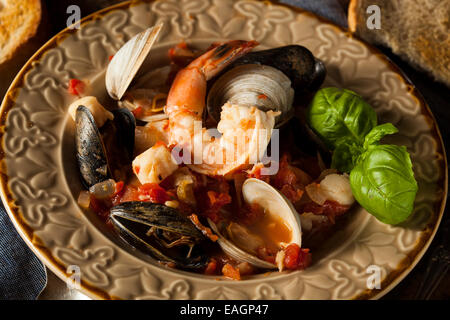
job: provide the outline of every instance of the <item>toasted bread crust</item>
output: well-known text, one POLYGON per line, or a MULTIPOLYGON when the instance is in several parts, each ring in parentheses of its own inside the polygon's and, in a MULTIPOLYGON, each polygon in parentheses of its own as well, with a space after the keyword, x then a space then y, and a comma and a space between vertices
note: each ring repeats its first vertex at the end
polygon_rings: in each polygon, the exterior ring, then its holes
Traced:
POLYGON ((353 33, 355 33, 357 29, 357 26, 358 22, 357 22, 359 7, 359 1, 357 0, 350 0, 348 8, 348 26, 349 30, 353 33))
POLYGON ((450 0, 366 0, 351 0, 348 9, 348 20, 349 30, 361 38, 373 44, 380 44, 390 47, 394 53, 399 55, 419 69, 427 71, 436 79, 450 86, 450 40, 448 32, 450 25, 450 0), (366 25, 367 15, 366 8, 373 3, 381 8, 381 29, 370 30, 366 25))
POLYGON ((0 64, 1 64, 11 59, 20 47, 26 43, 31 38, 35 36, 41 21, 42 9, 40 0, 6 0, 5 6, 0 6, 0 64))

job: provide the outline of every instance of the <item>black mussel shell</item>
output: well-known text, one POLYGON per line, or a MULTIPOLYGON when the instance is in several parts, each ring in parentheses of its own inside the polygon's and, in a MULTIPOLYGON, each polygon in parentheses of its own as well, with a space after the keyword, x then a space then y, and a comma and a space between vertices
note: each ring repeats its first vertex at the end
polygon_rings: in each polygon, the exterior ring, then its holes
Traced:
POLYGON ((111 209, 110 218, 116 230, 120 237, 135 248, 163 262, 171 262, 180 268, 191 269, 196 269, 204 267, 207 263, 207 257, 203 252, 200 246, 194 245, 191 252, 189 246, 185 245, 168 248, 160 241, 158 237, 151 237, 146 235, 151 227, 156 227, 156 232, 159 236, 164 232, 170 232, 175 237, 187 236, 191 238, 193 243, 199 243, 207 238, 197 229, 189 219, 181 215, 178 210, 159 204, 147 202, 132 201, 123 203, 111 209))
POLYGON ((296 102, 301 103, 307 97, 309 97, 321 87, 326 75, 326 68, 322 61, 318 59, 305 47, 298 45, 290 45, 267 50, 252 52, 234 62, 230 68, 244 64, 257 64, 268 65, 278 69, 287 75, 292 82, 292 86, 295 91, 296 102))
POLYGON ((108 120, 99 130, 89 109, 84 106, 78 106, 76 113, 76 131, 75 135, 76 153, 78 163, 82 179, 84 186, 88 188, 98 183, 111 178, 117 181, 121 181, 125 180, 131 166, 134 145, 135 123, 134 117, 131 112, 125 109, 121 109, 112 111, 114 115, 114 121, 108 120))
POLYGON ((92 115, 88 108, 84 106, 78 106, 76 113, 76 131, 75 135, 76 153, 79 168, 83 183, 88 188, 96 183, 101 182, 110 178, 108 170, 108 166, 105 147, 98 128, 92 115))

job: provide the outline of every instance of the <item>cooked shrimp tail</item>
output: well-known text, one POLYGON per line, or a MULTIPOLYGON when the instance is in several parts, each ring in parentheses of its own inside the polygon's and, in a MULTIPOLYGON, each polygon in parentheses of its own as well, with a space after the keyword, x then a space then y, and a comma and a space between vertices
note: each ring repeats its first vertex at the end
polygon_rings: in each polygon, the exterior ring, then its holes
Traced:
POLYGON ((195 60, 184 69, 178 72, 170 90, 167 101, 167 112, 170 113, 175 106, 181 107, 186 106, 192 112, 200 117, 205 106, 206 90, 206 81, 212 78, 234 61, 247 53, 257 46, 259 42, 253 41, 234 40, 222 44, 210 50, 195 60))
POLYGON ((251 41, 234 40, 222 44, 218 46, 207 52, 199 58, 194 61, 189 67, 199 67, 203 72, 207 80, 209 80, 215 76, 227 66, 237 59, 244 55, 250 51, 259 44, 257 41, 251 41))
MULTIPOLYGON (((255 155, 259 158, 264 152, 269 142, 277 113, 270 111, 265 112, 253 107, 234 105, 227 103, 222 107, 221 119, 217 126, 217 131, 221 134, 213 137, 207 129, 202 126, 202 116, 206 103, 207 81, 216 75, 233 62, 254 48, 258 43, 254 41, 247 41, 235 40, 224 43, 212 48, 189 64, 186 68, 179 71, 173 83, 169 92, 165 111, 169 118, 169 145, 183 149, 183 162, 196 172, 209 175, 231 176, 232 173, 240 169, 248 167, 250 158, 255 155), (199 124, 199 131, 194 128, 199 124), (260 131, 267 133, 262 136, 260 131)), ((147 153, 148 157, 139 166, 137 162, 133 162, 135 171, 144 165, 148 168, 164 168, 168 157, 163 157, 160 153, 150 149, 147 153)), ((146 181, 146 177, 140 177, 141 182, 146 181)), ((171 170, 177 169, 175 165, 171 170)))

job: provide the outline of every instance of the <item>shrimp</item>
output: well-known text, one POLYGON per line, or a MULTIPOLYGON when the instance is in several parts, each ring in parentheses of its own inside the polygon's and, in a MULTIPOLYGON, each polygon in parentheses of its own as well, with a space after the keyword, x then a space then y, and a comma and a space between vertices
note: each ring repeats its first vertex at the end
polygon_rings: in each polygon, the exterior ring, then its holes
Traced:
POLYGON ((201 125, 202 117, 205 106, 207 81, 213 77, 231 63, 248 52, 258 44, 254 41, 247 42, 236 40, 220 45, 208 51, 179 72, 176 77, 169 92, 165 111, 169 118, 169 144, 182 148, 184 162, 193 170, 199 173, 209 175, 217 175, 229 177, 234 172, 240 169, 244 169, 250 165, 249 160, 255 157, 261 158, 270 140, 277 113, 272 111, 264 112, 254 107, 246 107, 227 103, 222 107, 221 118, 217 126, 218 135, 213 134, 201 125), (185 157, 186 150, 190 154, 190 159, 185 157), (194 158, 194 162, 187 163, 194 158))

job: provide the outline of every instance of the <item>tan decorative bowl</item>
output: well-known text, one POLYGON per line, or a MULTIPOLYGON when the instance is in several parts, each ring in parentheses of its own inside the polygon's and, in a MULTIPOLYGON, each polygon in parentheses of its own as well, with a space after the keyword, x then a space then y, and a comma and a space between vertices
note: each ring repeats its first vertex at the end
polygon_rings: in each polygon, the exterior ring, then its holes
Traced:
POLYGON ((72 276, 67 267, 75 265, 81 269, 82 292, 93 298, 177 299, 330 299, 379 298, 395 286, 415 265, 422 256, 433 238, 443 213, 447 190, 447 169, 442 140, 432 114, 416 90, 384 56, 339 28, 309 13, 285 6, 250 0, 169 0, 148 2, 126 2, 99 12, 84 19, 80 30, 64 30, 38 51, 18 75, 1 106, 1 181, 2 197, 11 218, 25 241, 50 269, 63 279, 72 276), (151 259, 123 247, 93 213, 81 211, 76 200, 81 188, 74 155, 73 126, 66 109, 74 98, 67 93, 67 84, 71 78, 83 79, 92 85, 93 93, 105 101, 104 74, 109 58, 132 35, 160 21, 165 21, 165 27, 153 54, 153 65, 167 63, 166 50, 182 40, 199 47, 205 47, 214 41, 229 39, 255 39, 261 43, 261 49, 296 43, 307 47, 327 65, 328 73, 326 84, 351 89, 361 94, 376 108, 380 122, 391 122, 401 130, 388 142, 406 145, 412 157, 419 188, 414 213, 407 223, 397 226, 390 226, 379 222, 360 207, 354 209, 346 226, 331 237, 321 250, 314 252, 314 264, 304 271, 255 276, 240 282, 164 268, 151 259), (379 267, 382 282, 380 289, 368 289, 367 284, 373 265, 379 267))

